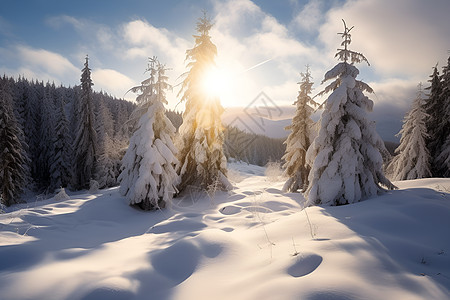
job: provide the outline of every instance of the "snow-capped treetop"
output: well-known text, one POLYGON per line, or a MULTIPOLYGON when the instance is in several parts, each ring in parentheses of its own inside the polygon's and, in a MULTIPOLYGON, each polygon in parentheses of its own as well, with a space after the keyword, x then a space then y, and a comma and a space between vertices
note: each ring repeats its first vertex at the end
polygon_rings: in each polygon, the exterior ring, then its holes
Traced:
POLYGON ((157 64, 159 63, 156 56, 152 56, 154 57, 149 58, 148 65, 146 70, 149 74, 149 78, 142 81, 140 85, 133 87, 129 90, 134 93, 138 93, 135 101, 139 104, 136 108, 131 114, 130 118, 126 123, 133 127, 137 126, 138 121, 147 110, 149 105, 154 101, 157 96, 156 91, 156 86, 155 81, 157 77, 157 64))
MULTIPOLYGON (((344 24, 344 32, 339 33, 344 40, 341 44, 345 48, 338 48, 335 57, 336 57, 343 62, 339 63, 325 74, 323 79, 322 84, 327 81, 337 78, 336 80, 331 83, 322 91, 317 96, 321 96, 335 90, 341 83, 339 77, 343 77, 344 74, 349 75, 354 78, 356 78, 360 71, 352 65, 355 63, 366 62, 370 67, 370 64, 366 57, 361 53, 354 51, 348 49, 348 45, 350 45, 351 41, 351 36, 350 31, 355 27, 347 28, 346 24, 344 20, 342 20, 344 24)), ((373 93, 373 89, 368 85, 362 81, 356 80, 355 83, 356 87, 361 90, 369 93, 373 93)))
POLYGON ((198 97, 203 98, 201 94, 204 92, 201 87, 202 86, 201 82, 206 71, 208 69, 215 65, 215 58, 217 54, 217 48, 212 42, 208 31, 211 29, 212 25, 210 18, 204 13, 197 23, 197 32, 201 35, 192 35, 195 39, 195 44, 194 48, 186 50, 186 55, 187 67, 189 71, 183 74, 185 77, 178 95, 182 95, 180 102, 189 99, 197 101, 198 97))
POLYGON ((92 94, 92 86, 95 84, 92 82, 91 75, 91 70, 88 63, 89 59, 88 55, 86 55, 84 67, 82 70, 82 75, 80 80, 81 82, 83 97, 91 97, 90 94, 92 94))
MULTIPOLYGON (((208 36, 210 30, 213 25, 210 18, 207 16, 207 12, 205 11, 203 11, 203 15, 199 20, 196 25, 197 25, 196 29, 201 35, 202 36, 208 36)), ((199 37, 197 36, 193 35, 195 36, 193 37, 199 37)))
POLYGON ((351 42, 351 36, 350 31, 355 27, 348 28, 344 20, 342 20, 344 25, 344 32, 340 33, 337 33, 342 36, 343 40, 341 44, 344 48, 342 49, 343 48, 338 49, 338 52, 334 55, 340 60, 346 63, 350 60, 351 64, 355 63, 359 63, 363 61, 364 61, 370 66, 369 62, 368 61, 365 56, 361 53, 353 51, 348 49, 348 46, 351 42))
POLYGON ((141 82, 141 85, 133 87, 129 90, 135 93, 140 93, 136 98, 136 102, 139 104, 144 104, 152 100, 152 97, 155 96, 155 78, 157 75, 157 71, 156 66, 158 62, 156 56, 152 56, 154 57, 149 58, 147 70, 145 71, 149 73, 149 77, 141 82))

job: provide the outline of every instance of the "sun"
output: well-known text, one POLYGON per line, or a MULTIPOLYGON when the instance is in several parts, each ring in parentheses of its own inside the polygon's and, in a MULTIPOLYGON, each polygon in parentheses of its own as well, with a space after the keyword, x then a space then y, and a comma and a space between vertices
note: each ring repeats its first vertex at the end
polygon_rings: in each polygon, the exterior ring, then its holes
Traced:
POLYGON ((208 98, 215 98, 220 97, 226 93, 229 86, 230 78, 229 74, 225 71, 216 67, 211 67, 205 71, 202 80, 202 89, 208 98))

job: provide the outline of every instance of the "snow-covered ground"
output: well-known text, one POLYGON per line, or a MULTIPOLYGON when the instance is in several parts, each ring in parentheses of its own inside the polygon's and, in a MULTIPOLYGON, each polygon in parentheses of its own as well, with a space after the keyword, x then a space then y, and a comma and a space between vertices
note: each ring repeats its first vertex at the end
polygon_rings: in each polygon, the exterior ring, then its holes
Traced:
POLYGON ((198 192, 175 200, 171 210, 144 212, 128 206, 115 187, 95 194, 83 193, 71 194, 69 199, 52 199, 11 207, 0 218, 0 298, 4 300, 15 299, 108 299, 307 299, 311 300, 328 299, 450 299, 450 179, 431 179, 397 182, 400 189, 356 204, 338 207, 312 207, 302 210, 304 199, 300 194, 281 194, 283 181, 274 174, 266 177, 264 168, 235 163, 230 166, 230 176, 236 187, 231 193, 219 192, 211 196, 198 192))

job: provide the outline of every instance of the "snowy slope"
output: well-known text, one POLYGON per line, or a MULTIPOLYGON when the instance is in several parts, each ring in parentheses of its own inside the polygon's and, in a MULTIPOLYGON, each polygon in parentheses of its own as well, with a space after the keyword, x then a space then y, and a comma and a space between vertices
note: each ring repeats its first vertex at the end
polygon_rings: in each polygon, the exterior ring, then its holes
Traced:
POLYGON ((398 182, 401 189, 357 204, 338 207, 312 207, 302 211, 303 199, 300 194, 281 194, 283 179, 264 175, 264 168, 242 164, 232 164, 230 174, 237 188, 229 193, 219 193, 210 197, 199 192, 176 200, 171 210, 144 212, 129 207, 114 187, 96 194, 74 194, 67 200, 52 199, 9 208, 7 213, 0 215, 0 299, 109 299, 348 299, 450 299, 450 179, 432 179, 398 182))

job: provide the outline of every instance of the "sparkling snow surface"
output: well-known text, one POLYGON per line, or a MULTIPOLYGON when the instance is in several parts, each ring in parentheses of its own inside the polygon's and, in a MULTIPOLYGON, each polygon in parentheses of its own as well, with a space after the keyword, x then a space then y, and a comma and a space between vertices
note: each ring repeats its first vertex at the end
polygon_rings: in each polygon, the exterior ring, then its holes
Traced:
POLYGON ((302 210, 304 200, 300 193, 282 194, 283 179, 273 174, 266 176, 264 168, 235 163, 230 166, 229 176, 236 186, 230 193, 218 192, 213 196, 199 193, 175 199, 171 210, 144 212, 128 206, 125 199, 119 195, 117 188, 103 190, 96 194, 70 194, 70 199, 51 199, 8 208, 6 213, 0 215, 0 298, 4 300, 15 299, 94 299, 98 300, 131 299, 303 299, 313 300, 328 299, 342 300, 375 299, 450 299, 450 179, 430 179, 396 182, 400 189, 356 204, 337 207, 312 207, 302 210))

